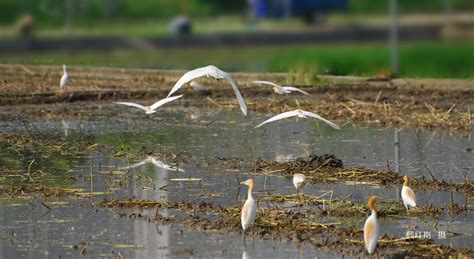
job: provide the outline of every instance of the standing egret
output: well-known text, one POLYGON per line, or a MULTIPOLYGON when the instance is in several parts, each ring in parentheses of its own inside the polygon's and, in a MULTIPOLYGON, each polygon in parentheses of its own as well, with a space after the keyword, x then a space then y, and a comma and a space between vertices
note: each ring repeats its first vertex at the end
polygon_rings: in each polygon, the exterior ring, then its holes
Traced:
POLYGON ((271 122, 285 118, 296 116, 299 118, 303 118, 310 117, 315 118, 321 120, 326 123, 330 126, 336 129, 340 130, 340 127, 332 122, 328 120, 327 120, 320 116, 314 113, 313 113, 299 109, 297 109, 297 110, 285 112, 277 115, 263 122, 255 127, 256 128, 260 127, 267 123, 271 122))
POLYGON ((293 176, 293 183, 297 191, 300 195, 299 194, 300 199, 300 203, 301 203, 301 199, 303 194, 302 189, 303 189, 305 185, 305 181, 306 177, 304 174, 300 173, 295 173, 293 176), (301 190, 301 194, 300 192, 301 190))
POLYGON ((408 176, 404 176, 403 179, 404 180, 401 192, 401 196, 405 207, 408 215, 408 206, 412 207, 416 207, 416 197, 414 191, 409 187, 408 186, 408 176))
POLYGON ((64 90, 66 86, 69 81, 69 79, 66 69, 66 65, 63 65, 63 74, 60 80, 60 89, 63 90, 64 90))
POLYGON ((364 229, 364 237, 365 247, 368 253, 371 254, 373 253, 377 244, 379 235, 379 225, 377 219, 375 203, 378 201, 378 197, 374 195, 369 198, 368 202, 368 206, 371 211, 371 215, 369 216, 365 222, 364 229))
POLYGON ((176 83, 168 95, 168 97, 181 88, 185 84, 193 80, 204 76, 211 77, 218 79, 226 79, 231 85, 234 90, 237 99, 241 109, 245 116, 247 113, 247 108, 244 100, 240 93, 237 85, 229 74, 212 65, 207 65, 209 66, 199 68, 186 72, 176 83))
POLYGON ((176 96, 165 98, 157 102, 150 106, 144 106, 139 104, 128 102, 115 102, 113 103, 120 104, 134 107, 144 110, 146 114, 152 114, 156 112, 156 109, 163 105, 167 103, 175 100, 182 97, 184 95, 178 95, 180 96, 176 96))
POLYGON ((241 216, 241 222, 243 230, 243 231, 244 245, 245 243, 245 232, 247 228, 251 226, 254 222, 256 216, 256 212, 257 206, 255 201, 253 198, 252 193, 254 186, 254 181, 253 179, 249 179, 240 183, 241 184, 247 185, 249 187, 248 192, 248 197, 246 201, 243 206, 241 216))
POLYGON ((264 84, 273 86, 273 91, 278 94, 282 95, 283 94, 288 94, 294 91, 296 91, 306 95, 311 95, 305 91, 302 90, 295 87, 289 86, 283 86, 276 84, 272 82, 266 81, 262 81, 256 80, 258 81, 252 81, 252 83, 259 84, 264 84))

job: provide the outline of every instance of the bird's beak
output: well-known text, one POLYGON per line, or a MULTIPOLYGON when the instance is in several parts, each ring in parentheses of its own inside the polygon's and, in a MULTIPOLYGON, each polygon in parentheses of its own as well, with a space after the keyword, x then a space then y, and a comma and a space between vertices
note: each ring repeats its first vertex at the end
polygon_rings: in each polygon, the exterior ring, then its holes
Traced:
POLYGON ((246 181, 242 181, 244 182, 240 182, 240 184, 246 184, 246 181))

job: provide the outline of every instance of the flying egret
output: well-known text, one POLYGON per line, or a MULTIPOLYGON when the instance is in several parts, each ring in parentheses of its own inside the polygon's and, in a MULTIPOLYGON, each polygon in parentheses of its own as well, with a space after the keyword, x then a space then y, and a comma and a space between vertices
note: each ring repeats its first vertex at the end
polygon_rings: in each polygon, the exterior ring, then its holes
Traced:
POLYGON ((368 202, 368 206, 371 211, 371 215, 369 216, 365 222, 364 229, 364 237, 365 247, 368 253, 371 254, 373 253, 377 244, 379 235, 379 225, 377 220, 375 203, 378 201, 378 197, 374 195, 369 198, 368 202))
POLYGON ((247 114, 247 108, 244 100, 240 93, 237 85, 234 81, 229 74, 212 65, 207 65, 209 66, 199 68, 186 72, 176 83, 168 95, 168 97, 181 88, 185 84, 193 80, 204 76, 211 77, 218 79, 226 79, 231 85, 234 90, 237 99, 241 109, 245 116, 247 114))
POLYGON ((118 168, 118 170, 122 170, 135 168, 150 163, 156 166, 157 167, 168 170, 181 172, 185 172, 183 169, 170 166, 166 164, 152 156, 149 156, 143 160, 139 162, 126 167, 118 168))
POLYGON ((405 207, 406 207, 407 212, 408 214, 408 206, 412 207, 416 207, 416 197, 414 191, 409 187, 408 186, 408 176, 404 176, 403 179, 404 181, 401 192, 401 196, 405 207))
POLYGON ((144 110, 146 114, 152 114, 156 112, 156 109, 163 105, 167 103, 175 100, 182 97, 184 95, 180 95, 178 96, 168 97, 161 100, 160 100, 152 105, 150 106, 144 106, 139 104, 128 102, 115 102, 113 103, 120 104, 134 107, 144 110))
POLYGON ((241 216, 241 222, 243 230, 244 243, 245 245, 245 232, 247 228, 251 226, 254 222, 256 216, 256 212, 257 206, 255 201, 253 198, 252 193, 254 186, 254 181, 253 179, 249 179, 247 180, 242 182, 239 184, 243 184, 249 186, 248 193, 248 197, 246 201, 243 206, 241 216))
POLYGON ((66 65, 63 65, 63 74, 60 80, 60 89, 63 90, 64 90, 66 86, 69 81, 69 79, 66 69, 66 65))
POLYGON ((311 95, 305 91, 302 90, 295 87, 289 86, 282 86, 272 82, 266 81, 262 81, 258 80, 256 81, 252 81, 252 83, 259 84, 264 84, 273 86, 273 91, 278 94, 288 94, 294 91, 296 91, 306 95, 311 95))
POLYGON ((255 127, 256 128, 260 127, 267 123, 279 120, 285 118, 296 116, 299 118, 303 118, 310 117, 315 118, 321 120, 326 123, 330 126, 336 129, 340 130, 340 127, 332 122, 323 118, 317 114, 306 111, 299 109, 297 109, 297 110, 285 112, 275 116, 263 122, 255 127))

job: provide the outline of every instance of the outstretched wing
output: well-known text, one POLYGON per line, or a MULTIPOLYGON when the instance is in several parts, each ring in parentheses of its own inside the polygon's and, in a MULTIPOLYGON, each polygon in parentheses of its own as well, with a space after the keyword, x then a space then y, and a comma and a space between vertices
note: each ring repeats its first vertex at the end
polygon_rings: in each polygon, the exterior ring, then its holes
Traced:
POLYGON ((152 109, 150 110, 154 110, 163 105, 169 102, 173 101, 182 97, 184 95, 180 95, 178 96, 168 97, 158 101, 159 102, 154 103, 150 108, 152 109))
POLYGON ((219 72, 231 85, 234 90, 234 91, 240 107, 245 116, 247 115, 247 107, 243 98, 241 95, 237 85, 231 77, 230 75, 223 71, 219 70, 219 72))
POLYGON ((182 86, 190 81, 200 77, 205 76, 212 72, 213 72, 211 67, 207 66, 203 67, 192 70, 185 73, 175 84, 169 93, 167 97, 169 97, 175 92, 181 88, 182 86))
POLYGON ((272 86, 280 89, 280 90, 285 87, 283 87, 277 84, 272 82, 266 81, 256 80, 258 81, 252 81, 252 83, 261 84, 271 85, 272 86))
POLYGON ((314 113, 306 111, 303 111, 303 114, 306 116, 318 119, 326 123, 330 126, 336 129, 340 130, 340 127, 334 123, 314 113))
POLYGON ((284 86, 286 87, 281 87, 285 90, 292 91, 296 91, 302 93, 306 95, 311 95, 305 91, 302 90, 298 88, 290 86, 284 86))
POLYGON ((285 118, 296 116, 298 115, 298 111, 296 110, 293 111, 285 112, 277 115, 263 122, 255 127, 256 128, 260 127, 267 123, 271 122, 285 118))
POLYGON ((146 111, 147 110, 145 106, 139 104, 128 102, 115 102, 113 103, 125 105, 138 108, 146 111))

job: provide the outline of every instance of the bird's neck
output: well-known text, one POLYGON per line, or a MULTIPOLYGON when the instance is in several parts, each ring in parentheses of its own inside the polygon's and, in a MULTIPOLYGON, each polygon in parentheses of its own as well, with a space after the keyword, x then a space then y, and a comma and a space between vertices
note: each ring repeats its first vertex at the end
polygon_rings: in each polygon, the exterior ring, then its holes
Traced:
POLYGON ((371 216, 376 217, 376 215, 377 213, 375 208, 372 208, 371 211, 371 216))
POLYGON ((408 182, 409 181, 404 181, 403 186, 407 186, 408 182))
POLYGON ((253 184, 249 186, 248 191, 248 199, 253 199, 253 194, 252 196, 253 188, 253 184))

